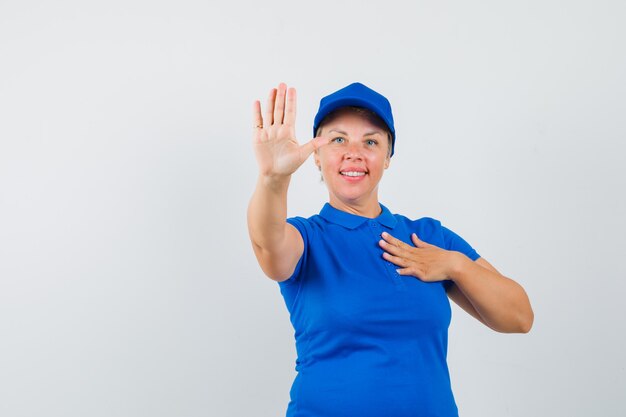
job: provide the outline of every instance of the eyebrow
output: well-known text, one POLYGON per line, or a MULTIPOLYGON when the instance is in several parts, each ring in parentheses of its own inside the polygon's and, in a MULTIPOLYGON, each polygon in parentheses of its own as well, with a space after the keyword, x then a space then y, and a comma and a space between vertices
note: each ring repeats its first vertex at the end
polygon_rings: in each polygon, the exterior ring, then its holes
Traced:
MULTIPOLYGON (((377 134, 383 135, 382 134, 382 132, 378 130, 374 130, 376 131, 371 131, 364 134, 364 136, 371 136, 377 134)), ((345 132, 337 129, 332 129, 327 133, 335 132, 343 135, 347 136, 349 135, 345 132)))

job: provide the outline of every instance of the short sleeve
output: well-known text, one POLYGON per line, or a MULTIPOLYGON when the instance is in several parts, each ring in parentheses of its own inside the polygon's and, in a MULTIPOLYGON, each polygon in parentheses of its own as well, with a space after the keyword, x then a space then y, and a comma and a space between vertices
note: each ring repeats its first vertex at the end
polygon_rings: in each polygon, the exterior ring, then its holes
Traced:
POLYGON ((480 256, 473 247, 457 234, 443 226, 441 226, 443 235, 445 248, 446 250, 457 251, 463 253, 473 261, 476 261, 480 256))
POLYGON ((308 256, 309 243, 310 231, 311 228, 307 219, 300 217, 287 218, 287 222, 293 226, 298 230, 302 237, 304 245, 303 253, 299 260, 293 273, 287 280, 279 282, 280 286, 290 285, 297 281, 299 281, 299 277, 303 268, 305 261, 308 256))

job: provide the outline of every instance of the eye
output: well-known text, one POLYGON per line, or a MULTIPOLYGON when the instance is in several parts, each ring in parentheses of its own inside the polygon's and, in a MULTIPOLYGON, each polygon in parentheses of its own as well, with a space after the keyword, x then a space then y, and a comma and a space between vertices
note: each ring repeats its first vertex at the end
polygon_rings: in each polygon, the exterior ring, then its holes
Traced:
POLYGON ((378 142, 376 140, 372 139, 367 139, 366 142, 367 145, 370 146, 374 146, 378 144, 378 142))
POLYGON ((341 144, 345 143, 345 139, 342 137, 337 137, 333 139, 332 138, 331 142, 335 142, 336 143, 341 144))

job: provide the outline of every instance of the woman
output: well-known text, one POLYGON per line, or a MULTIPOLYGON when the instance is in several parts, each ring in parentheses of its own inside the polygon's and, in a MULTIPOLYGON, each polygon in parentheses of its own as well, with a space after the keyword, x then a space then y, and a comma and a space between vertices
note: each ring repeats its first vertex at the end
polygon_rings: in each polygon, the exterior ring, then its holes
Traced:
POLYGON ((259 168, 259 178, 248 209, 249 232, 255 254, 262 269, 268 277, 278 282, 295 330, 298 375, 293 383, 287 417, 338 416, 458 417, 446 361, 448 328, 451 315, 448 297, 475 318, 496 331, 527 333, 532 326, 533 314, 527 295, 520 285, 502 275, 459 236, 431 218, 412 220, 391 212, 378 201, 378 184, 394 153, 395 131, 390 105, 386 98, 362 84, 354 83, 322 99, 314 123, 315 138, 302 146, 295 140, 296 92, 282 83, 270 93, 264 115, 258 100, 254 104, 254 148, 259 168), (287 218, 287 194, 290 177, 312 153, 329 192, 329 201, 317 216, 287 218))

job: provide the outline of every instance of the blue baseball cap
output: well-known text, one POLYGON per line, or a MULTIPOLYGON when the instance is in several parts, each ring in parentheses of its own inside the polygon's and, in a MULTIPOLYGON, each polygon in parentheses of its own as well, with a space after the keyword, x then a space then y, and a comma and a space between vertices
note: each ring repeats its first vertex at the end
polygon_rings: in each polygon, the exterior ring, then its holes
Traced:
POLYGON ((313 132, 314 136, 318 128, 323 119, 336 109, 349 106, 360 107, 365 108, 372 111, 382 119, 387 126, 392 135, 391 146, 391 156, 393 155, 395 146, 395 131, 393 117, 390 102, 382 95, 360 83, 356 82, 349 85, 321 99, 319 109, 314 119, 313 132))

